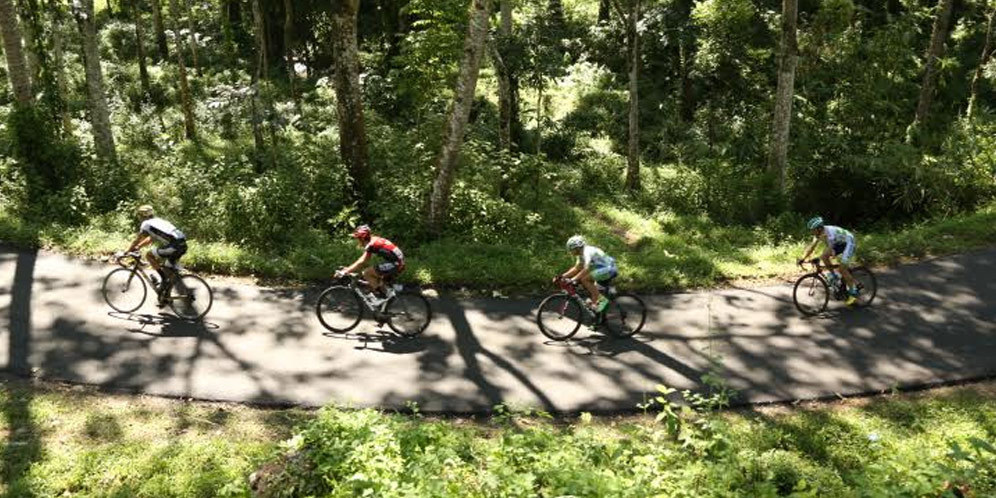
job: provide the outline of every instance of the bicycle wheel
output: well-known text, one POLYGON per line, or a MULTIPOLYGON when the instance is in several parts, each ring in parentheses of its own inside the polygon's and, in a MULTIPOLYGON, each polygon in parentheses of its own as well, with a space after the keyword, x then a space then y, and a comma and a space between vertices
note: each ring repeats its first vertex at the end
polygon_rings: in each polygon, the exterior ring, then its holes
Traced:
POLYGON ((102 290, 103 297, 109 306, 116 311, 123 313, 131 313, 138 309, 144 304, 148 290, 143 278, 133 269, 119 268, 110 272, 103 281, 102 290))
POLYGON ((810 316, 818 314, 822 312, 826 309, 830 295, 829 288, 825 280, 817 274, 814 273, 805 275, 799 278, 796 283, 793 292, 793 300, 798 310, 805 315, 810 316))
POLYGON ((170 307, 178 317, 191 321, 195 321, 204 317, 210 309, 213 303, 213 293, 209 285, 201 278, 192 274, 187 274, 179 278, 177 282, 173 284, 169 290, 170 295, 168 301, 170 307))
POLYGON ((611 333, 620 337, 631 337, 642 329, 646 320, 646 306, 640 298, 632 294, 624 293, 616 296, 609 304, 605 311, 604 322, 611 333))
POLYGON ((430 323, 431 317, 431 307, 427 299, 419 293, 405 292, 393 296, 385 307, 385 313, 389 327, 398 334, 408 337, 413 337, 422 333, 430 323))
POLYGON ((541 302, 537 314, 537 324, 543 334, 550 339, 558 341, 566 340, 576 334, 583 320, 583 312, 576 300, 565 294, 554 294, 546 298, 541 302))
POLYGON ((333 286, 323 291, 319 298, 316 307, 316 314, 321 324, 327 329, 333 332, 343 333, 355 328, 363 317, 364 307, 360 299, 352 288, 344 286, 333 286))
POLYGON ((865 267, 858 267, 850 271, 853 278, 857 281, 859 290, 856 304, 863 307, 871 304, 875 297, 877 292, 877 282, 876 278, 871 270, 865 267))

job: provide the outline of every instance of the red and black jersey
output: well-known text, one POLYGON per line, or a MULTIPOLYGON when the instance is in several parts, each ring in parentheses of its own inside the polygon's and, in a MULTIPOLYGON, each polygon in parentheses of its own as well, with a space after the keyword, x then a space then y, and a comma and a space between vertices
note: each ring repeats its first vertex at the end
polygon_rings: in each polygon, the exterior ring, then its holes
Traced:
POLYGON ((371 241, 365 247, 366 252, 379 256, 390 262, 395 263, 402 267, 404 266, 404 254, 398 247, 386 238, 378 237, 373 237, 371 241))

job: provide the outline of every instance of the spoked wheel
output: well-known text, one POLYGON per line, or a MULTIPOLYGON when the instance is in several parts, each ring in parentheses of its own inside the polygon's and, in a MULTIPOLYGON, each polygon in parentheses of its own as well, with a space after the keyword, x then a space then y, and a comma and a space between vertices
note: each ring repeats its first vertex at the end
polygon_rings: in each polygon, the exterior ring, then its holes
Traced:
POLYGON ((123 313, 132 313, 141 307, 145 300, 148 292, 147 285, 139 274, 131 269, 119 268, 112 271, 105 277, 102 288, 103 297, 109 306, 116 311, 123 313))
POLYGON ((207 314, 213 303, 213 293, 209 285, 201 278, 195 275, 189 274, 179 278, 170 290, 169 305, 176 315, 184 320, 195 321, 201 319, 207 314))
POLYGON ((818 314, 822 312, 826 309, 830 295, 829 288, 825 280, 817 274, 814 273, 803 276, 796 282, 793 293, 793 298, 795 305, 799 311, 805 315, 810 316, 818 314))
POLYGON ((583 312, 578 303, 566 294, 555 294, 546 298, 541 302, 537 314, 537 324, 544 335, 552 340, 561 341, 567 340, 577 333, 583 320, 583 312))
POLYGON ((431 319, 431 308, 427 299, 419 293, 404 292, 396 295, 386 304, 385 313, 388 319, 388 325, 395 333, 408 337, 413 337, 422 333, 428 326, 431 319))
POLYGON ((333 332, 344 333, 356 327, 362 318, 364 307, 356 293, 351 288, 343 286, 334 286, 323 291, 318 300, 316 307, 317 316, 321 324, 327 329, 333 332))
POLYGON ((631 337, 642 329, 646 320, 646 307, 642 300, 633 294, 619 294, 609 304, 605 311, 604 322, 611 333, 620 337, 631 337))
POLYGON ((876 296, 877 290, 877 282, 875 277, 871 270, 865 267, 859 267, 850 270, 852 277, 857 281, 858 287, 857 305, 862 307, 870 305, 876 296))

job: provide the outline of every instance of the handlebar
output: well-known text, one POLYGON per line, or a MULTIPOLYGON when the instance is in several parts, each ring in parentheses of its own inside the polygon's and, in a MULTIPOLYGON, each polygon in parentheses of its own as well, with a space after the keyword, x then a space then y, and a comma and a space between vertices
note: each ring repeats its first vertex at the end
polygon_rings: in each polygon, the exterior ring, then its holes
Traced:
POLYGON ((137 251, 133 251, 126 253, 116 253, 113 258, 115 263, 126 267, 127 265, 121 261, 131 258, 137 261, 141 265, 147 264, 141 259, 141 253, 137 251))

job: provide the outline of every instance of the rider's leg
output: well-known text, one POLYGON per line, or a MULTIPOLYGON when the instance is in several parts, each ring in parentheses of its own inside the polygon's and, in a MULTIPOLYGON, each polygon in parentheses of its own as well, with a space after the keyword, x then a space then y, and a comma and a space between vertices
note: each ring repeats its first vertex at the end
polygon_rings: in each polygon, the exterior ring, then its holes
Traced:
POLYGON ((370 285, 371 289, 376 291, 383 292, 382 285, 383 285, 381 277, 377 273, 375 268, 371 266, 363 270, 363 275, 367 281, 370 285))
POLYGON ((598 303, 601 296, 595 284, 593 279, 589 273, 585 273, 580 279, 581 282, 586 291, 588 292, 591 297, 591 302, 593 306, 598 303))
POLYGON ((832 265, 832 261, 833 253, 832 249, 828 247, 824 250, 820 256, 824 266, 828 268, 832 265))
POLYGON ((845 282, 850 289, 856 288, 857 283, 850 271, 848 266, 853 258, 854 252, 856 247, 853 238, 850 238, 844 250, 839 254, 840 270, 845 282))

